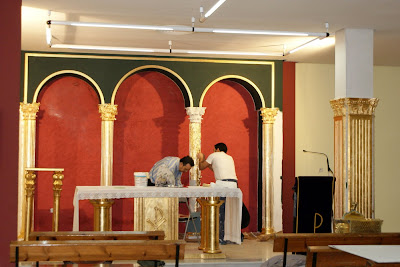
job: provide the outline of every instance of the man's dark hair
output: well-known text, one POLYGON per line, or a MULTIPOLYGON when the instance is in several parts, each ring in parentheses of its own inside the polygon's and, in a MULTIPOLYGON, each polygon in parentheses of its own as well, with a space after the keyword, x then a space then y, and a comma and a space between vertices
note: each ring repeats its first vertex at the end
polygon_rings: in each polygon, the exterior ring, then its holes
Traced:
POLYGON ((218 143, 214 146, 216 150, 218 149, 222 152, 228 153, 227 152, 227 148, 226 144, 222 143, 218 143))
POLYGON ((186 165, 189 164, 193 167, 194 165, 194 161, 190 156, 186 156, 182 158, 181 157, 180 162, 184 163, 183 164, 184 167, 186 165))

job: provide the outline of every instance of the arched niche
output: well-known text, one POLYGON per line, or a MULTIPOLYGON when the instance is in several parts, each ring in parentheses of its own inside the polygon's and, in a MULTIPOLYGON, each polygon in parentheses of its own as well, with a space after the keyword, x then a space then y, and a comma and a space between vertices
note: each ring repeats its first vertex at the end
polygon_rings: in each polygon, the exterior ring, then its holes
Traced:
POLYGON ((33 99, 33 103, 37 102, 37 99, 43 87, 52 80, 58 78, 65 76, 77 77, 78 78, 83 80, 87 83, 91 85, 92 88, 94 88, 96 93, 97 93, 99 100, 99 104, 103 104, 105 103, 104 98, 102 91, 97 83, 88 75, 82 72, 74 70, 62 70, 53 73, 49 75, 44 79, 42 81, 37 87, 34 94, 33 99))
MULTIPOLYGON (((261 204, 261 174, 262 164, 261 160, 262 156, 261 146, 261 122, 258 109, 265 106, 265 101, 260 91, 254 83, 243 77, 230 75, 221 77, 213 81, 204 91, 201 98, 200 105, 207 108, 202 122, 202 151, 207 155, 213 152, 213 145, 219 142, 223 142, 227 144, 228 148, 228 152, 235 160, 236 171, 238 178, 238 185, 243 193, 243 200, 250 213, 251 218, 250 225, 244 230, 253 232, 258 230, 261 204)), ((202 182, 208 183, 214 181, 213 174, 209 169, 202 172, 202 182)))
POLYGON ((199 108, 203 106, 204 97, 205 97, 209 89, 216 83, 220 81, 227 80, 235 82, 242 85, 250 94, 251 95, 254 102, 255 108, 257 111, 261 108, 265 107, 265 100, 263 95, 261 91, 254 82, 242 76, 234 75, 228 75, 217 78, 213 81, 206 87, 201 96, 199 104, 199 108))
MULTIPOLYGON (((92 82, 84 76, 79 75, 75 72, 63 71, 47 77, 36 90, 34 101, 40 102, 40 107, 37 117, 36 148, 36 167, 51 168, 64 168, 64 177, 60 202, 59 231, 72 230, 73 206, 73 198, 76 186, 99 185, 101 162, 101 122, 98 110, 98 103, 104 101, 101 95, 92 82)), ((44 172, 38 172, 35 205, 35 231, 50 231, 52 227, 52 215, 50 210, 53 206, 52 173, 44 172)), ((85 200, 81 207, 80 225, 82 230, 93 230, 93 207, 85 200)))
POLYGON ((111 98, 111 104, 114 104, 116 95, 119 88, 122 82, 128 78, 130 76, 136 73, 138 73, 146 71, 154 71, 162 74, 173 80, 182 93, 184 99, 185 107, 192 107, 193 105, 193 100, 191 92, 188 86, 184 80, 175 72, 168 68, 162 66, 154 65, 144 65, 146 66, 141 66, 130 71, 124 75, 116 85, 111 98))
MULTIPOLYGON (((114 126, 113 185, 134 185, 134 172, 148 172, 155 162, 167 156, 182 157, 189 154, 189 122, 186 118, 185 104, 187 101, 176 81, 157 69, 151 68, 146 68, 139 71, 133 71, 116 87, 113 103, 118 106, 118 112, 114 126)), ((117 200, 113 206, 113 230, 131 230, 133 226, 133 199, 117 200)), ((188 174, 183 174, 182 180, 188 184, 188 174)))

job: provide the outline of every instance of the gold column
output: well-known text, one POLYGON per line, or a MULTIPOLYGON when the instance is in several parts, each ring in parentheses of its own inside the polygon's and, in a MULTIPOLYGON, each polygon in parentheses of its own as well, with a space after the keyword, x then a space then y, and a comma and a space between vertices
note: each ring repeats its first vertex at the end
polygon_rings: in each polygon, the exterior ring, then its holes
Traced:
POLYGON ((263 151, 262 156, 262 206, 262 235, 268 235, 273 234, 275 231, 273 227, 273 160, 273 127, 275 120, 277 114, 279 109, 277 108, 260 108, 263 123, 262 128, 263 151))
MULTIPOLYGON (((101 125, 101 169, 100 186, 112 186, 113 162, 113 136, 115 116, 117 115, 117 105, 107 104, 99 104, 99 113, 101 113, 102 124, 101 125)), ((94 230, 101 231, 112 231, 112 224, 111 207, 114 201, 106 199, 100 199, 98 200, 89 201, 94 205, 94 230)))
POLYGON ((198 165, 197 153, 201 151, 201 125, 202 117, 205 112, 206 107, 187 107, 186 111, 190 121, 189 126, 189 155, 194 159, 195 163, 195 167, 190 170, 189 174, 190 184, 193 185, 200 185, 201 174, 198 165))
POLYGON ((335 218, 341 218, 345 212, 349 212, 352 202, 358 203, 358 211, 363 214, 366 218, 374 218, 375 214, 374 177, 374 115, 375 109, 378 103, 378 99, 374 98, 342 98, 329 101, 334 113, 334 143, 335 165, 334 169, 336 178, 335 191, 335 207, 334 214, 335 218))
POLYGON ((27 170, 25 176, 25 182, 26 202, 26 206, 25 204, 26 210, 25 225, 24 236, 24 240, 27 241, 29 240, 29 236, 32 226, 33 201, 34 196, 36 179, 36 175, 35 171, 31 170, 27 170))
MULTIPOLYGON (((201 128, 202 116, 204 115, 206 107, 187 107, 186 111, 190 121, 189 126, 189 155, 194 159, 195 165, 194 167, 190 169, 189 174, 189 185, 201 185, 201 172, 199 168, 199 163, 197 157, 197 153, 201 151, 201 128)), ((196 206, 196 202, 195 198, 189 198, 189 206, 192 211, 197 211, 199 206, 196 206)))
POLYGON ((100 186, 112 186, 113 158, 113 137, 114 121, 116 120, 115 116, 117 115, 117 105, 107 104, 99 104, 99 113, 101 113, 102 124, 101 131, 101 177, 100 186))
POLYGON ((26 103, 20 103, 19 133, 19 151, 18 174, 18 197, 17 232, 17 236, 18 240, 23 240, 25 237, 26 210, 25 173, 25 167, 34 167, 35 163, 35 150, 36 128, 36 115, 39 110, 40 103, 34 103, 30 104, 26 103))
POLYGON ((52 229, 54 232, 58 232, 59 220, 59 214, 60 200, 63 182, 62 184, 62 180, 64 179, 64 175, 62 171, 55 171, 53 175, 53 220, 52 229))

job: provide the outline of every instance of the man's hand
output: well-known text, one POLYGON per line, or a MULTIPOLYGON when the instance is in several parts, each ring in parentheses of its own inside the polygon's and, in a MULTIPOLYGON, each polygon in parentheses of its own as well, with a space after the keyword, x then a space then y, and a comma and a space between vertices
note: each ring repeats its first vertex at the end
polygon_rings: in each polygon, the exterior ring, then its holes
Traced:
POLYGON ((211 164, 209 164, 206 160, 205 162, 205 157, 203 153, 199 152, 197 155, 197 157, 199 160, 199 169, 202 170, 203 170, 208 167, 212 170, 212 168, 211 164))
POLYGON ((204 160, 204 154, 200 152, 198 152, 197 157, 199 159, 199 163, 203 162, 204 160))

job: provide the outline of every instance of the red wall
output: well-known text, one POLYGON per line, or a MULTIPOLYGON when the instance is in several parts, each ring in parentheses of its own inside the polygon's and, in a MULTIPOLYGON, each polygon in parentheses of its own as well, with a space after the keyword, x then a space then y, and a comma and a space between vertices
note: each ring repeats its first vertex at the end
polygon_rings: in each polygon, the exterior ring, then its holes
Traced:
POLYGON ((0 61, 0 78, 1 82, 0 97, 1 101, 0 110, 0 168, 1 172, 0 201, 2 205, 1 211, 0 230, 1 241, 0 244, 0 260, 1 266, 13 266, 9 263, 9 241, 17 239, 17 206, 18 162, 18 134, 20 71, 21 29, 21 0, 14 1, 1 1, 0 6, 0 34, 1 38, 0 61))
MULTIPOLYGON (((203 105, 206 109, 202 124, 202 150, 206 157, 212 152, 216 143, 222 142, 226 144, 228 148, 228 153, 234 158, 236 170, 238 178, 238 185, 243 193, 243 201, 249 210, 251 218, 250 225, 243 231, 257 231, 257 193, 258 182, 257 178, 258 168, 258 142, 257 135, 258 113, 255 109, 254 103, 250 94, 243 86, 231 81, 222 81, 213 85, 207 93, 204 99, 203 105)), ((211 170, 207 169, 202 172, 202 182, 205 183, 215 182, 214 176, 211 170)))
MULTIPOLYGON (((180 158, 189 154, 189 121, 186 115, 183 96, 177 85, 169 78, 157 72, 148 71, 132 75, 122 83, 117 93, 115 102, 118 106, 118 114, 115 123, 114 140, 114 154, 113 185, 134 185, 134 172, 148 172, 157 161, 167 156, 176 156, 180 158)), ((115 201, 113 208, 113 230, 133 230, 133 199, 124 199, 115 201)), ((183 173, 182 182, 188 186, 188 173, 183 173)))
MULTIPOLYGON (((37 120, 37 152, 36 166, 44 168, 65 168, 60 205, 60 215, 59 230, 72 230, 73 212, 73 198, 76 185, 100 185, 101 121, 98 110, 99 98, 91 86, 79 78, 66 76, 52 80, 41 90, 38 100, 40 104, 37 120)), ((35 231, 52 231, 52 215, 49 210, 53 207, 52 173, 46 172, 38 172, 35 198, 35 231)), ((80 230, 93 230, 93 208, 85 201, 81 201, 80 230)))
POLYGON ((295 62, 284 62, 283 65, 283 135, 283 165, 282 174, 283 178, 282 185, 283 217, 283 232, 293 232, 293 197, 292 199, 293 192, 292 188, 294 184, 295 176, 295 62))

